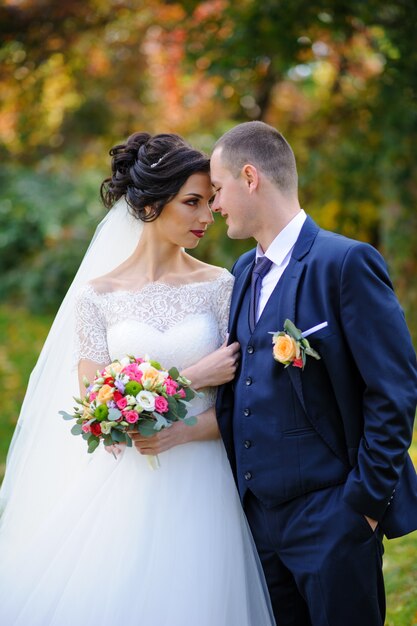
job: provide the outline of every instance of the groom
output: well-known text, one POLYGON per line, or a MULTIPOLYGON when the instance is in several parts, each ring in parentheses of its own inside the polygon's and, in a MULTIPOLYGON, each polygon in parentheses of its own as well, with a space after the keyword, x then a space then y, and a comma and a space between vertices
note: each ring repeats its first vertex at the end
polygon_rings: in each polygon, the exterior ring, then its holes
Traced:
POLYGON ((225 218, 230 239, 255 238, 258 246, 238 259, 234 266, 235 283, 230 310, 229 341, 241 344, 241 362, 235 380, 219 389, 217 411, 220 428, 265 573, 278 626, 383 626, 385 613, 385 597, 382 573, 382 536, 397 537, 417 529, 417 476, 406 450, 411 442, 417 395, 417 369, 415 355, 401 308, 396 298, 382 257, 372 246, 320 229, 298 204, 296 160, 288 143, 277 130, 261 122, 247 122, 232 129, 217 141, 210 164, 214 193, 211 207, 225 218), (307 354, 304 369, 299 358, 299 342, 283 335, 274 347, 271 333, 283 330, 287 319, 303 332, 319 358, 307 354))

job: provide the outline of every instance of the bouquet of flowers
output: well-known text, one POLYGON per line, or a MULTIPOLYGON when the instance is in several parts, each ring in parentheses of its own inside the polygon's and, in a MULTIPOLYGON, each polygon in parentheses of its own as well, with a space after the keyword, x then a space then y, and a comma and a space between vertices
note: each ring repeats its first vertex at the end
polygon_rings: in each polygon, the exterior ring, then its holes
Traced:
MULTIPOLYGON (((197 395, 201 395, 190 387, 190 381, 179 374, 175 366, 168 371, 155 361, 127 356, 120 360, 114 361, 103 370, 98 372, 91 383, 85 378, 86 393, 83 398, 74 398, 77 404, 72 415, 63 410, 59 412, 65 420, 76 420, 70 432, 76 436, 80 435, 87 441, 89 453, 93 453, 102 440, 108 447, 115 443, 124 443, 128 446, 132 446, 132 441, 128 434, 129 430, 136 430, 144 436, 148 437, 180 420, 189 425, 196 424, 196 417, 187 416, 187 402, 197 395)), ((151 466, 159 466, 158 458, 148 457, 151 466)))

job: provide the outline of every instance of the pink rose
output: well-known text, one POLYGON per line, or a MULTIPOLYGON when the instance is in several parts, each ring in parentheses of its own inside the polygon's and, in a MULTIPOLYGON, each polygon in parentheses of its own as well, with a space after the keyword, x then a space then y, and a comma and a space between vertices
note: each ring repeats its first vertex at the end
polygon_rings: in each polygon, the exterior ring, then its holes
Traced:
POLYGON ((84 433, 88 433, 91 432, 91 425, 87 423, 84 423, 82 426, 82 430, 84 433))
POLYGON ((177 392, 178 384, 177 382, 170 378, 166 378, 168 379, 165 381, 165 385, 166 393, 169 395, 173 395, 177 392))
POLYGON ((128 376, 132 380, 139 382, 141 381, 143 374, 136 363, 132 363, 123 368, 122 372, 128 376))
POLYGON ((295 358, 292 363, 292 364, 294 367, 303 368, 303 362, 302 358, 295 358))
POLYGON ((123 409, 127 406, 127 401, 125 397, 121 397, 116 403, 117 407, 122 410, 123 409))
POLYGON ((181 388, 178 393, 179 397, 181 398, 185 398, 186 396, 185 390, 182 388, 181 388))
POLYGON ((128 423, 133 424, 137 422, 139 418, 138 414, 134 411, 133 410, 129 410, 124 413, 124 418, 128 423))
POLYGON ((169 406, 167 399, 162 396, 159 396, 155 398, 155 410, 160 413, 168 412, 169 406))
POLYGON ((91 394, 90 392, 89 398, 90 402, 92 402, 96 399, 97 395, 97 393, 96 392, 92 392, 91 394))

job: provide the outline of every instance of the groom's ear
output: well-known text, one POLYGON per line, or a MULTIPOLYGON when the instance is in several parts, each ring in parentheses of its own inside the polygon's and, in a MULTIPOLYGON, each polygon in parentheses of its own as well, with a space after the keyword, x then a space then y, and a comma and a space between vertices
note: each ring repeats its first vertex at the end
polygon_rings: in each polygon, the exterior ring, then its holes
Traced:
POLYGON ((251 164, 245 164, 242 169, 241 172, 244 181, 247 186, 250 193, 256 190, 259 184, 259 175, 256 167, 251 164))

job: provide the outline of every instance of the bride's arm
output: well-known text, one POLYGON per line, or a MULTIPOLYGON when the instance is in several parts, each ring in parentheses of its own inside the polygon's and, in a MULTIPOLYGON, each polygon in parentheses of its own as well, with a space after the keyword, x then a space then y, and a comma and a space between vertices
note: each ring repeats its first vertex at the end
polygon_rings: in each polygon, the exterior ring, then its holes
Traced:
POLYGON ((152 437, 144 437, 138 433, 132 432, 129 433, 136 448, 141 454, 152 455, 156 455, 165 451, 175 446, 195 441, 204 441, 218 439, 220 436, 215 413, 214 406, 197 416, 197 423, 191 426, 180 422, 176 422, 170 427, 164 429, 152 437))
POLYGON ((180 373, 191 381, 191 386, 197 390, 206 387, 215 387, 228 382, 234 379, 240 355, 240 346, 238 341, 226 346, 227 341, 225 341, 222 346, 213 352, 199 360, 196 364, 185 369, 180 373))
POLYGON ((102 370, 109 364, 98 363, 88 359, 81 359, 78 364, 78 378, 81 397, 85 396, 86 388, 83 382, 85 377, 91 383, 95 377, 98 370, 102 370))

